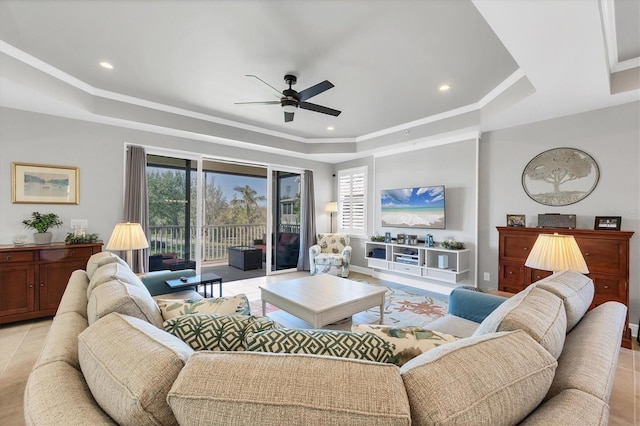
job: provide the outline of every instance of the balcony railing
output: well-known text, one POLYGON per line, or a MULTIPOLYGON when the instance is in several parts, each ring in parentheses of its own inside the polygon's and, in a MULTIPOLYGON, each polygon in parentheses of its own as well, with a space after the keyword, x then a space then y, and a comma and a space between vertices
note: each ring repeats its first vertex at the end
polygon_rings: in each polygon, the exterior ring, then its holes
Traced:
MULTIPOLYGON (((262 240, 266 233, 266 224, 254 224, 252 225, 206 225, 202 227, 202 261, 209 261, 226 260, 228 256, 228 246, 254 246, 254 240, 262 240)), ((196 227, 190 227, 190 245, 189 250, 185 250, 185 226, 151 226, 149 232, 150 254, 165 253, 177 253, 178 257, 185 258, 185 252, 189 251, 191 259, 195 259, 196 227)), ((287 224, 280 227, 280 232, 292 232, 299 233, 301 226, 287 224)))

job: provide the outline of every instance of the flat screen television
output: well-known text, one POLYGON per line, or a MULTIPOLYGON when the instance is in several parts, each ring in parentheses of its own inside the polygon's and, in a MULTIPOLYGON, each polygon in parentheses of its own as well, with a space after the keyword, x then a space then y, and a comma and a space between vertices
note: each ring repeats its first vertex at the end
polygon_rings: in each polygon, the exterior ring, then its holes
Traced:
POLYGON ((445 189, 444 185, 397 189, 381 190, 381 218, 383 227, 423 228, 424 229, 445 229, 445 189))

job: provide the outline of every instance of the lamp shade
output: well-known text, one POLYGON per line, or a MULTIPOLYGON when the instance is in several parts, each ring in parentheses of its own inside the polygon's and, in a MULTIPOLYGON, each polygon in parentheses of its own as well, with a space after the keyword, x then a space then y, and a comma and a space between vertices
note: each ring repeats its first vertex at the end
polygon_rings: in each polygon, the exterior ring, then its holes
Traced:
POLYGON ((338 212, 338 203, 334 201, 330 201, 332 202, 327 202, 325 210, 328 212, 333 213, 338 212))
POLYGON ((573 235, 561 235, 556 233, 552 234, 540 234, 537 239, 524 265, 531 268, 556 272, 567 270, 585 274, 589 272, 585 261, 573 235))
POLYGON ((149 247, 149 245, 143 230, 139 223, 117 223, 106 246, 106 250, 135 250, 149 247))

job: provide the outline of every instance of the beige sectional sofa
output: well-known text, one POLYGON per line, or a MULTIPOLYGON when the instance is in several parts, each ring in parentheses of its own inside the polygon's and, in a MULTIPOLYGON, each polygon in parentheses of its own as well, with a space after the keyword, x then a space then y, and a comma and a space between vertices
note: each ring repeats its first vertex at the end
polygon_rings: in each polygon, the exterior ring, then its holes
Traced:
POLYGON ((626 311, 625 305, 609 302, 585 313, 593 297, 593 282, 582 275, 563 272, 535 284, 509 300, 497 302, 485 320, 478 322, 463 317, 456 311, 432 324, 444 332, 455 331, 461 338, 421 354, 400 367, 390 364, 327 356, 278 353, 193 351, 190 346, 162 329, 162 317, 147 287, 111 254, 94 255, 84 271, 73 272, 41 354, 29 378, 24 396, 25 418, 27 425, 112 424, 155 425, 277 425, 340 424, 348 425, 505 424, 562 424, 607 425, 609 410, 608 403, 614 377, 626 311))

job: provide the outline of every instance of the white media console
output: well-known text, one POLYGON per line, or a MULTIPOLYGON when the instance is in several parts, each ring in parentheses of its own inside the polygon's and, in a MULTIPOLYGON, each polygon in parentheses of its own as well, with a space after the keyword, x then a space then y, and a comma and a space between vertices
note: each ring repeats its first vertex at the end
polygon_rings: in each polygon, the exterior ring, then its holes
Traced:
POLYGON ((379 270, 390 271, 425 278, 452 283, 456 283, 466 279, 469 271, 469 249, 455 250, 438 247, 426 247, 418 245, 399 244, 367 241, 365 245, 365 256, 369 267, 379 270))

